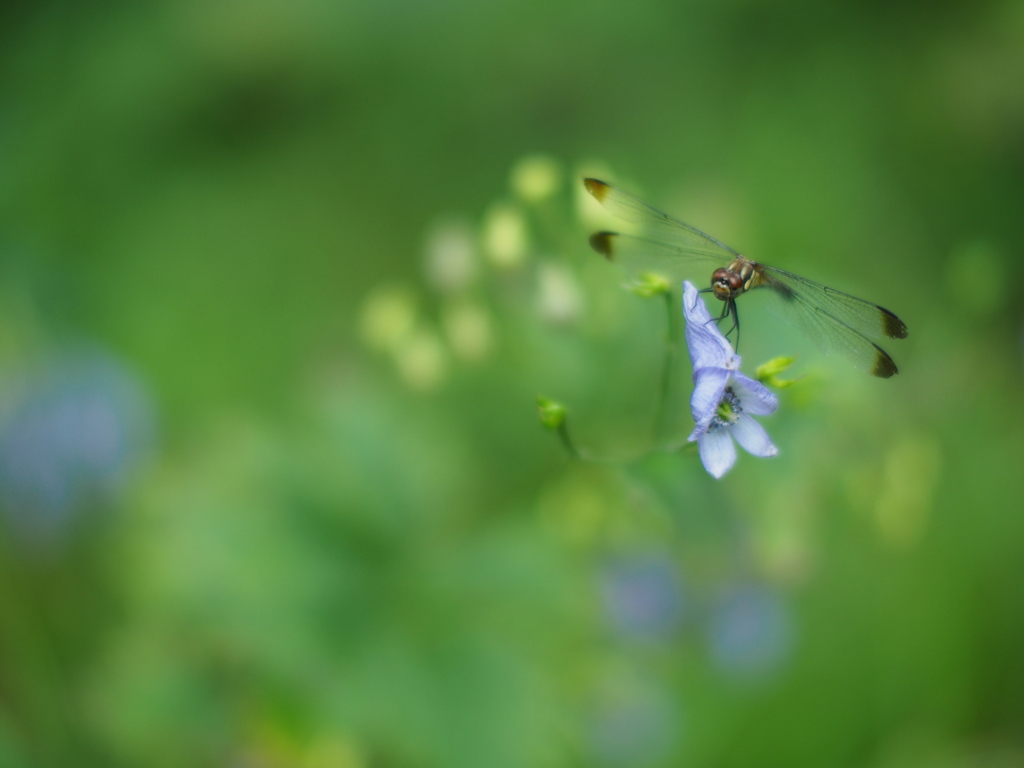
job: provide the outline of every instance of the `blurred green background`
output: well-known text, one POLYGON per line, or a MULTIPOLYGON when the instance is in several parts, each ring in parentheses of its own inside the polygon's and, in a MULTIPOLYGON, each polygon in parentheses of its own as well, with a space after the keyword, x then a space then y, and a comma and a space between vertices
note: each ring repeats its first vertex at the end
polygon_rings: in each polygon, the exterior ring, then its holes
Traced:
MULTIPOLYGON (((488 2, 66 2, 5 4, 0 41, 0 766, 226 766, 252 768, 511 768, 571 766, 823 766, 995 768, 1024 765, 1024 328, 1019 291, 1024 237, 1024 4, 996 2, 488 2), (586 235, 601 224, 579 187, 583 174, 610 179, 757 258, 882 303, 907 321, 910 338, 889 345, 901 375, 877 381, 816 350, 745 298, 744 366, 796 352, 798 385, 780 391, 780 411, 763 421, 781 451, 770 461, 744 455, 724 481, 711 480, 692 450, 646 455, 665 339, 665 307, 622 290, 623 277, 587 249, 586 235), (620 462, 574 463, 536 418, 538 392, 565 402, 578 444, 620 462)), ((680 440, 690 431, 687 355, 679 349, 662 437, 680 440)))

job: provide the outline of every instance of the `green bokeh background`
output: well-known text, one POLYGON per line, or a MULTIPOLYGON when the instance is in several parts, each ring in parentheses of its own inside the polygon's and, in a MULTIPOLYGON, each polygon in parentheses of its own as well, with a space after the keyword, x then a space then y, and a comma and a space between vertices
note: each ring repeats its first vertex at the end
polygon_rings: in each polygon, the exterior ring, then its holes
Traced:
MULTIPOLYGON (((822 766, 996 768, 1024 765, 1024 329, 1018 290, 1024 234, 1024 6, 1016 0, 968 3, 552 2, 56 2, 7 4, 0 35, 0 766, 228 766, 326 768, 513 768, 571 766, 822 766), (784 353, 799 355, 777 413, 764 421, 781 454, 767 461, 744 456, 722 482, 705 475, 693 450, 646 455, 667 325, 661 302, 634 296, 585 243, 597 221, 578 184, 587 173, 614 181, 758 258, 883 303, 906 320, 911 336, 888 347, 902 369, 892 381, 874 380, 815 350, 748 299, 742 349, 747 367, 784 353), (536 393, 565 402, 578 444, 616 462, 573 462, 537 421, 536 393), (44 489, 73 489, 53 508, 19 490, 27 465, 44 489), (472 275, 452 281, 437 277, 452 253, 471 256, 472 275), (105 464, 94 457, 112 433, 128 447, 105 464)), ((687 359, 679 349, 661 436, 679 440, 690 430, 687 359)))

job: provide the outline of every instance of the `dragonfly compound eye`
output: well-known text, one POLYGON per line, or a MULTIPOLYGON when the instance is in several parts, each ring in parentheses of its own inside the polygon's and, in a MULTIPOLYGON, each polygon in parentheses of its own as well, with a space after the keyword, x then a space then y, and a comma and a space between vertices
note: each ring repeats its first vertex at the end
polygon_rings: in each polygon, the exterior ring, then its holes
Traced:
POLYGON ((733 298, 743 292, 744 287, 742 277, 734 272, 724 268, 720 268, 713 271, 711 289, 715 296, 722 300, 733 298))

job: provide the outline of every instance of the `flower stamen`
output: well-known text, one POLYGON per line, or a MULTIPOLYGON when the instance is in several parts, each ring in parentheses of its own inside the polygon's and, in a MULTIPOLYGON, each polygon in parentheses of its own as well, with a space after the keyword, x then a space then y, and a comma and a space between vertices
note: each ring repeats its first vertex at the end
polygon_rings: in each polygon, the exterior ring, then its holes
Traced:
POLYGON ((709 428, 709 431, 714 431, 721 427, 730 425, 736 423, 743 410, 742 404, 740 398, 736 395, 731 386, 727 386, 723 392, 723 396, 716 409, 715 416, 709 428))

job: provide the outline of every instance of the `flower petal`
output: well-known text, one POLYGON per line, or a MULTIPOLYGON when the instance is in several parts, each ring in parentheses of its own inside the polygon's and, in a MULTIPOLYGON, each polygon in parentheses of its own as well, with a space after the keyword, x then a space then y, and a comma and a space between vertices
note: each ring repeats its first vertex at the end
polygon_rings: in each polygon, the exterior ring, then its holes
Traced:
POLYGON ((724 428, 707 433, 700 437, 698 443, 700 458, 705 468, 714 478, 719 479, 732 467, 736 459, 736 448, 729 434, 729 430, 724 428))
POLYGON ((762 426, 748 414, 742 412, 736 422, 729 427, 729 431, 736 440, 746 451, 755 456, 762 457, 776 456, 778 450, 762 426))
POLYGON ((773 413, 778 407, 778 397, 763 384, 738 372, 734 372, 731 384, 734 392, 740 400, 743 412, 754 415, 767 415, 773 413))
MULTIPOLYGON (((712 367, 720 367, 735 356, 733 348, 722 334, 708 312, 707 308, 698 291, 692 283, 686 281, 683 285, 683 310, 686 322, 686 340, 693 368, 712 367)), ((735 367, 739 368, 737 359, 735 367)))
POLYGON ((723 397, 723 393, 731 374, 729 370, 718 367, 708 367, 695 370, 694 375, 695 386, 691 398, 691 411, 700 433, 706 431, 723 397))

